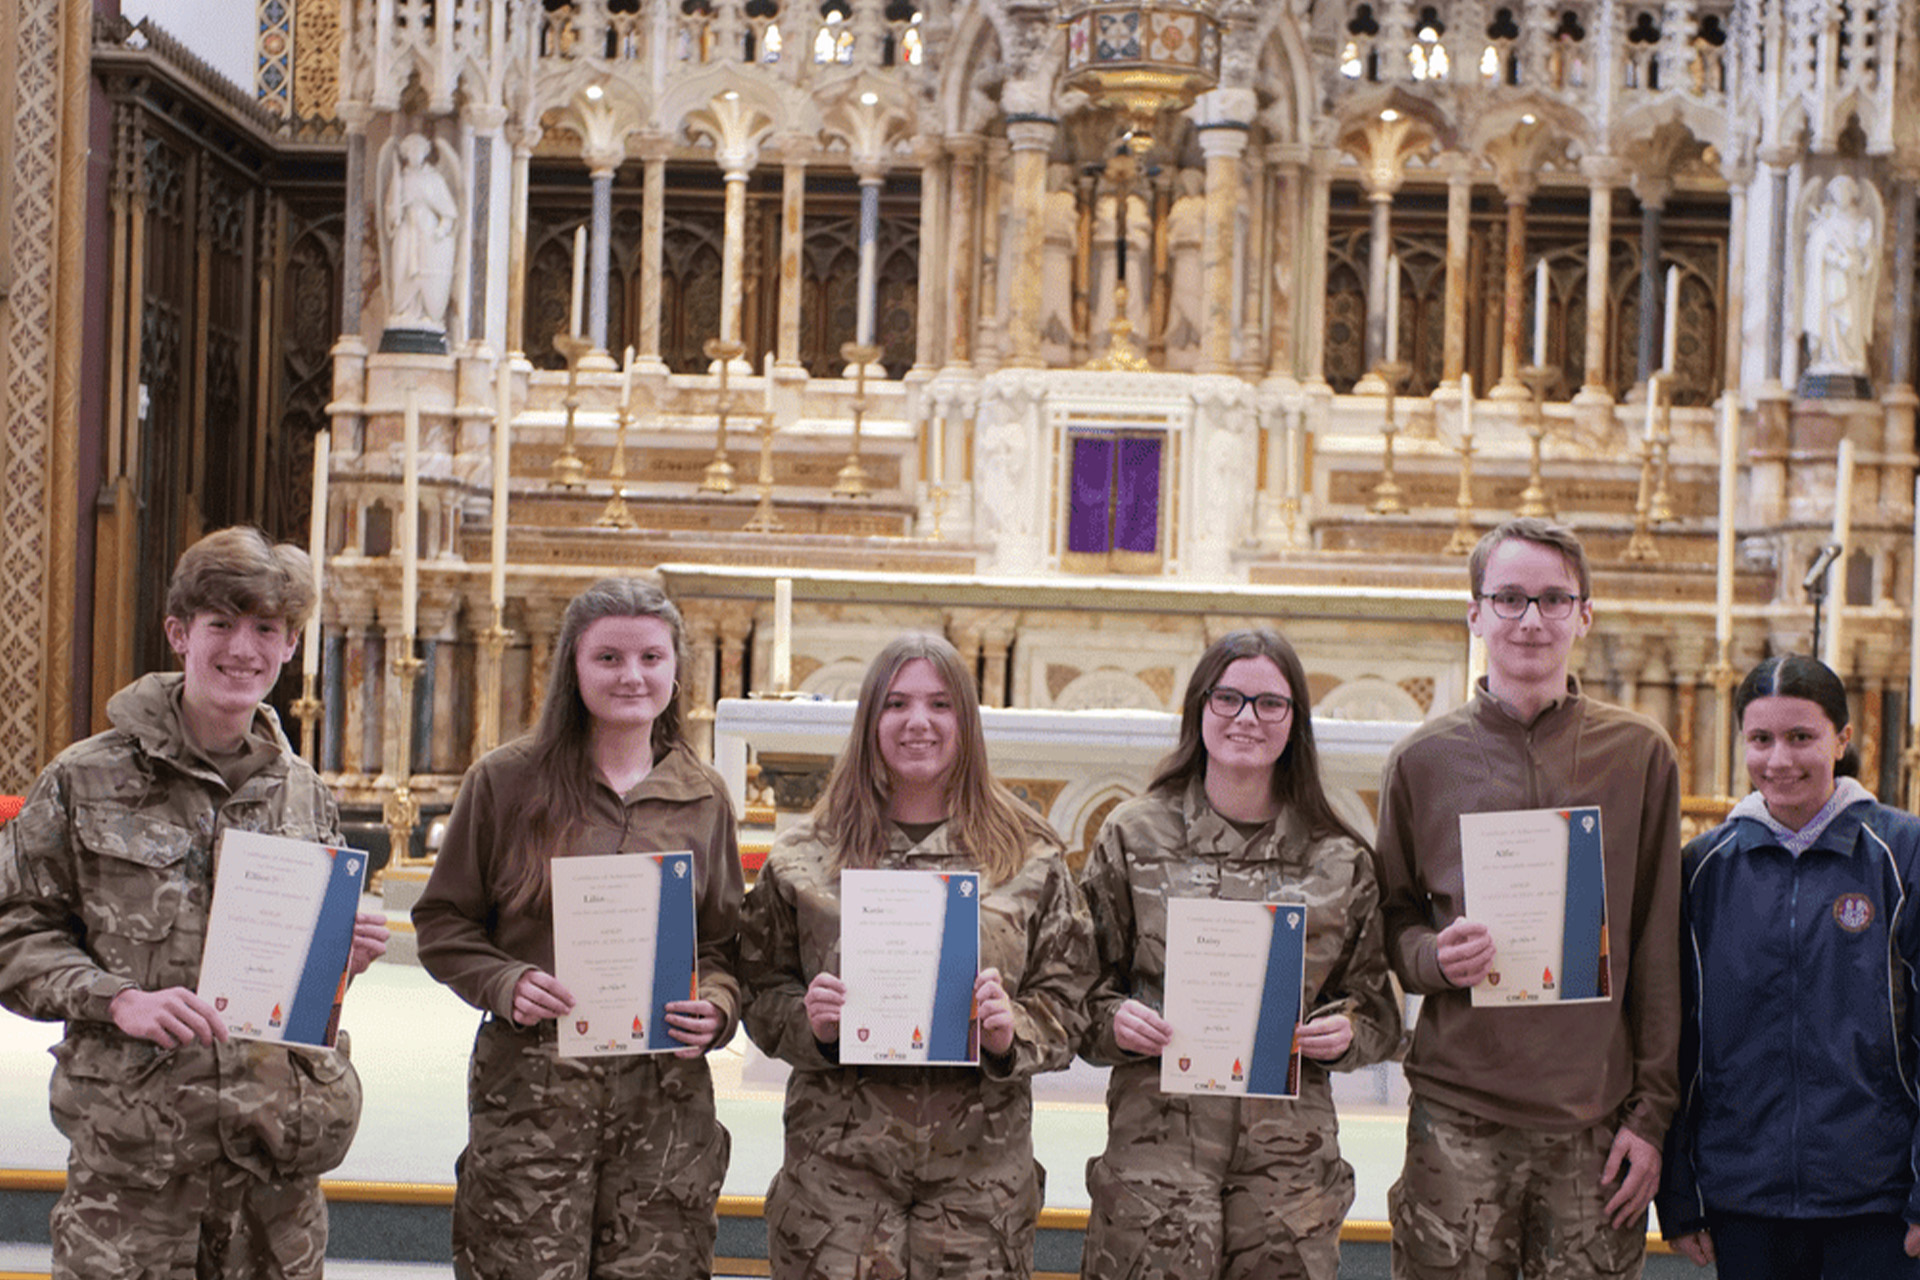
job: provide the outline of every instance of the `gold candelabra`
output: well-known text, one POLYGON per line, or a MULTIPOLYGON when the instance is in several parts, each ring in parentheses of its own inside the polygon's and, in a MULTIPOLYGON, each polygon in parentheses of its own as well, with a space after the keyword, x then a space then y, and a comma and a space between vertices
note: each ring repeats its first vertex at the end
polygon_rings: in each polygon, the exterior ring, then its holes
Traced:
MULTIPOLYGON (((1653 561, 1661 558, 1650 527, 1657 521, 1655 483, 1657 469, 1655 432, 1650 428, 1642 434, 1640 475, 1635 508, 1634 528, 1622 558, 1631 562, 1653 561)), ((1658 395, 1665 374, 1657 372, 1648 378, 1647 393, 1650 399, 1658 395)))
POLYGON ((316 752, 316 733, 318 720, 322 710, 322 703, 316 695, 315 675, 302 672, 302 695, 293 701, 289 709, 301 723, 301 755, 319 769, 319 761, 316 752))
POLYGON ((943 518, 945 506, 949 495, 945 485, 936 482, 929 488, 929 499, 932 507, 933 517, 932 540, 943 541, 943 518))
POLYGON ((389 833, 389 853, 387 869, 422 864, 426 861, 412 857, 412 836, 419 819, 420 805, 410 786, 412 773, 413 693, 415 682, 424 664, 414 653, 415 635, 410 632, 400 637, 399 652, 391 659, 390 668, 397 681, 397 740, 394 747, 394 785, 383 806, 383 818, 389 833))
POLYGON ((1402 490, 1395 477, 1394 437, 1399 429, 1395 418, 1395 403, 1398 390, 1410 375, 1411 367, 1407 362, 1391 361, 1375 365, 1374 373, 1383 381, 1385 388, 1385 420, 1382 428, 1383 442, 1382 475, 1372 492, 1368 509, 1371 514, 1380 515, 1403 514, 1406 509, 1402 499, 1402 490))
POLYGON ((1672 440, 1671 419, 1672 404, 1670 375, 1663 372, 1650 379, 1648 394, 1653 395, 1657 386, 1660 392, 1658 422, 1658 430, 1653 443, 1658 459, 1655 486, 1650 505, 1650 518, 1656 524, 1671 523, 1675 518, 1669 484, 1670 476, 1670 456, 1672 440))
POLYGON ((850 453, 836 480, 833 491, 836 496, 855 498, 868 496, 870 492, 869 478, 861 463, 861 444, 863 420, 867 405, 865 390, 868 365, 877 360, 882 350, 876 345, 847 342, 841 348, 841 357, 851 363, 856 369, 856 395, 853 406, 853 423, 850 453))
POLYGON ((727 436, 730 402, 729 383, 731 362, 744 354, 745 347, 741 343, 716 338, 706 341, 702 353, 719 364, 719 386, 717 408, 717 445, 714 457, 706 467, 700 488, 700 492, 726 494, 734 491, 734 469, 728 457, 727 436))
POLYGON ((479 752, 483 754, 498 745, 500 738, 500 695, 503 672, 504 652, 514 633, 504 626, 504 608, 494 607, 492 626, 480 633, 480 696, 476 726, 479 752))
POLYGON ((615 449, 610 474, 613 491, 602 513, 596 521, 596 526, 623 529, 634 529, 639 526, 629 510, 624 491, 626 475, 626 450, 627 436, 632 416, 629 402, 623 399, 618 412, 615 449))
POLYGON ((772 497, 774 482, 772 459, 773 438, 778 429, 774 414, 763 413, 758 415, 756 429, 760 437, 760 457, 757 483, 759 498, 755 511, 743 527, 748 531, 770 533, 780 530, 784 526, 774 512, 772 497))
POLYGON ((1456 524, 1443 553, 1449 555, 1468 555, 1479 542, 1473 521, 1474 507, 1472 492, 1472 460, 1475 448, 1471 432, 1466 426, 1465 414, 1471 411, 1463 408, 1463 426, 1457 450, 1460 455, 1459 483, 1455 500, 1456 524))
POLYGON ((576 417, 578 405, 578 377, 581 360, 591 349, 591 343, 582 337, 561 331, 553 336, 553 346, 564 357, 567 367, 567 388, 564 400, 565 422, 562 449, 550 468, 550 484, 563 489, 576 489, 584 487, 587 475, 586 466, 576 450, 576 417))
POLYGON ((1545 390, 1558 377, 1559 371, 1549 366, 1529 365, 1520 369, 1520 376, 1531 394, 1531 408, 1527 430, 1530 441, 1530 468, 1527 484, 1523 490, 1516 514, 1522 517, 1553 518, 1555 514, 1554 504, 1544 482, 1543 465, 1543 445, 1547 427, 1544 405, 1545 390))

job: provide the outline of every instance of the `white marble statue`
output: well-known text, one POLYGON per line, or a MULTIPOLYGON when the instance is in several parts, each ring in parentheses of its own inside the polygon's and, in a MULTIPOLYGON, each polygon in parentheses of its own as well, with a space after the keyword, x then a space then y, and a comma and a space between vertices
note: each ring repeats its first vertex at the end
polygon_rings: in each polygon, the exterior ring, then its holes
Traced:
POLYGON ((460 253, 462 210, 455 193, 460 187, 458 159, 444 141, 437 144, 423 133, 408 133, 383 149, 381 168, 383 185, 380 224, 387 303, 386 328, 445 332, 460 253))
POLYGON ((1805 226, 1805 268, 1802 293, 1802 325, 1808 344, 1807 374, 1866 375, 1880 257, 1874 213, 1856 180, 1844 175, 1831 179, 1818 203, 1810 207, 1805 226))

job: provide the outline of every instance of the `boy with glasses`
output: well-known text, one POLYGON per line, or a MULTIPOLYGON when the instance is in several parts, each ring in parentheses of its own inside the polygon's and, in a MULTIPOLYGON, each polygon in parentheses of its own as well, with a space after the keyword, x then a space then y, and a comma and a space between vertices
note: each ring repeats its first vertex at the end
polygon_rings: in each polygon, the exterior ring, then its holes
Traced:
POLYGON ((1639 1275, 1644 1256, 1646 1208, 1659 1182, 1661 1144, 1677 1099, 1678 992, 1679 780, 1672 746, 1660 728, 1640 715, 1588 698, 1568 670, 1572 646, 1592 625, 1591 578, 1582 546, 1570 530, 1539 520, 1518 518, 1490 531, 1471 555, 1469 626, 1486 644, 1489 671, 1466 705, 1423 726, 1393 750, 1383 774, 1376 854, 1389 959, 1407 990, 1424 998, 1405 1068, 1412 1091, 1406 1167, 1389 1195, 1395 1280, 1526 1275, 1528 1280, 1639 1275), (1471 990, 1497 973, 1494 940, 1463 894, 1461 815, 1598 806, 1606 899, 1600 1001, 1475 1008, 1471 990))

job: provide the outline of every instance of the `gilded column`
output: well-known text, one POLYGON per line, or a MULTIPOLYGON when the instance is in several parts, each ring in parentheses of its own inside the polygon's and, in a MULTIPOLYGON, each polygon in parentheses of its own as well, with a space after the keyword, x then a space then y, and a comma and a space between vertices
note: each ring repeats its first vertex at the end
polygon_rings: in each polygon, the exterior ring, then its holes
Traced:
POLYGON ((1607 375, 1609 334, 1609 309, 1611 225, 1613 192, 1622 172, 1618 161, 1606 155, 1584 157, 1580 165, 1589 183, 1589 205, 1584 365, 1583 383, 1575 398, 1576 403, 1609 406, 1614 402, 1607 375))
POLYGON ((978 204, 980 165, 984 142, 978 135, 959 135, 949 139, 950 175, 948 234, 948 309, 950 316, 946 362, 951 367, 967 367, 972 364, 977 320, 976 281, 979 268, 976 231, 979 214, 978 204))
POLYGON ((801 346, 806 165, 803 152, 797 144, 783 147, 783 172, 778 310, 779 316, 776 362, 788 371, 802 371, 801 346))
POLYGON ((1205 293, 1202 356, 1197 370, 1202 373, 1232 373, 1232 331, 1234 294, 1234 231, 1239 201, 1241 158, 1248 144, 1249 127, 1243 122, 1224 122, 1196 128, 1206 163, 1206 182, 1202 250, 1203 289, 1205 293))
POLYGON ((1007 133, 1012 149, 1013 170, 1008 233, 1013 259, 1008 325, 1011 344, 1009 364, 1016 367, 1041 368, 1039 320, 1042 303, 1041 288, 1045 233, 1044 212, 1047 158, 1058 127, 1057 119, 1036 115, 1008 116, 1007 133))
POLYGON ((664 375, 667 371, 661 352, 662 269, 664 246, 665 173, 669 141, 661 135, 650 135, 640 141, 639 152, 643 167, 643 202, 641 216, 641 238, 638 261, 640 290, 638 324, 628 328, 637 332, 636 366, 649 374, 664 375))
POLYGON ((1446 162, 1448 181, 1447 231, 1444 288, 1443 381, 1456 383, 1465 371, 1466 356, 1468 267, 1473 159, 1469 156, 1457 153, 1449 156, 1446 162))

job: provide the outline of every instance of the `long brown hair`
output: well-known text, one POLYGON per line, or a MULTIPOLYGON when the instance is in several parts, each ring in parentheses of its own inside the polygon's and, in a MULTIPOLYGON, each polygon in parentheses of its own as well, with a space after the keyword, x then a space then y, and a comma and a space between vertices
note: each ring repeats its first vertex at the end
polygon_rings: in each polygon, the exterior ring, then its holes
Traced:
POLYGON ((862 682, 848 743, 835 765, 812 817, 816 831, 831 835, 837 867, 871 868, 888 848, 891 822, 887 815, 895 779, 878 746, 879 719, 892 683, 906 663, 919 659, 929 662, 954 700, 959 750, 946 782, 947 811, 956 846, 969 851, 990 885, 1002 883, 1022 868, 1036 839, 1058 849, 1061 841, 1047 823, 991 777, 976 691, 971 677, 954 646, 938 635, 911 632, 890 642, 871 663, 862 682))
MULTIPOLYGON (((576 661, 581 636, 591 623, 606 618, 657 618, 668 625, 672 636, 676 674, 686 667, 684 628, 679 611, 658 587, 637 578, 608 578, 595 583, 568 604, 554 648, 546 695, 539 719, 530 735, 534 781, 522 802, 506 816, 500 835, 502 902, 508 910, 531 911, 545 902, 550 886, 548 871, 551 858, 567 847, 586 818, 595 784, 590 750, 592 720, 581 695, 576 661)), ((674 693, 653 723, 650 739, 655 762, 683 738, 677 678, 674 693)))
POLYGON ((1325 795, 1311 723, 1310 697, 1305 669, 1290 643, 1275 630, 1263 628, 1231 632, 1210 645, 1195 665, 1183 697, 1181 725, 1176 747, 1159 765, 1147 789, 1181 796, 1195 779, 1204 779, 1208 758, 1201 727, 1209 695, 1232 662, 1247 658, 1264 658, 1273 662, 1287 684, 1293 706, 1286 745, 1271 771, 1271 793, 1283 808, 1299 815, 1311 836, 1343 834, 1366 848, 1368 842, 1339 816, 1325 795))

